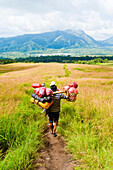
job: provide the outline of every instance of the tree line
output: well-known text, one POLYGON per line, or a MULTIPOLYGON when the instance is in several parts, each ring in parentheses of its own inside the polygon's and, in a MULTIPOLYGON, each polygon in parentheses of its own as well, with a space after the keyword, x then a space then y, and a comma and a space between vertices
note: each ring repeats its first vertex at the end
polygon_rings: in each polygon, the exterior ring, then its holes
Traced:
POLYGON ((75 57, 71 57, 70 55, 66 56, 61 56, 57 55, 53 56, 46 55, 48 56, 32 57, 30 56, 26 58, 14 58, 16 59, 2 58, 0 60, 0 64, 4 64, 15 63, 19 62, 32 63, 30 62, 34 63, 38 63, 41 62, 46 63, 51 62, 66 63, 72 63, 87 64, 92 64, 99 63, 108 62, 108 60, 113 60, 113 56, 98 56, 100 57, 94 56, 87 56, 89 55, 85 56, 75 57))

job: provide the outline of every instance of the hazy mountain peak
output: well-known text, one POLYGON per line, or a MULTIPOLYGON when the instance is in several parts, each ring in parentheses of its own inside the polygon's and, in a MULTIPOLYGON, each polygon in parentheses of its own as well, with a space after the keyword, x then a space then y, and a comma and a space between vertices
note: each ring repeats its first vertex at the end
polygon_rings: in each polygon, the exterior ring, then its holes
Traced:
POLYGON ((85 32, 84 31, 79 29, 77 30, 76 30, 69 29, 65 31, 68 33, 78 35, 85 34, 85 32))

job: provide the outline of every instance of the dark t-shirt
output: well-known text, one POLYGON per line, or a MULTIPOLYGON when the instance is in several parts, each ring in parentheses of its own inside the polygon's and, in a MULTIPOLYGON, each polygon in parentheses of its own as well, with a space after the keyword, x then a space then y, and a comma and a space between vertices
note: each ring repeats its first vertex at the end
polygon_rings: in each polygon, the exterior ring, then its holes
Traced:
POLYGON ((63 99, 67 99, 69 98, 61 93, 56 93, 58 94, 53 94, 52 97, 53 104, 51 106, 49 110, 51 112, 60 112, 60 100, 63 99))

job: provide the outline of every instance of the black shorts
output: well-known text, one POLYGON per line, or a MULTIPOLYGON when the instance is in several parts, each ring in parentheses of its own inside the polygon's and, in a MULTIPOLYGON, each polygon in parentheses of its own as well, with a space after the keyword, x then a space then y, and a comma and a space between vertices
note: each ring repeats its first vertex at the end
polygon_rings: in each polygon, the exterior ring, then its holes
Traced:
POLYGON ((56 122, 57 121, 58 123, 59 117, 59 112, 49 112, 48 117, 49 115, 49 123, 53 123, 53 121, 56 122))

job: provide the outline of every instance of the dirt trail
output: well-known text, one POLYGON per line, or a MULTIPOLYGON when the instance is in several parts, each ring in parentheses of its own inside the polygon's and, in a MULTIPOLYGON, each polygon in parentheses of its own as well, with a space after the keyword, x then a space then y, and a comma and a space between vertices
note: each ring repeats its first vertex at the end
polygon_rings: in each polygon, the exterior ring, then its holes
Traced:
POLYGON ((53 137, 53 135, 49 134, 49 129, 45 134, 45 148, 43 148, 40 152, 40 158, 37 158, 34 163, 35 164, 34 169, 35 170, 54 170, 52 169, 57 170, 73 170, 74 168, 74 163, 77 163, 72 159, 71 155, 69 155, 65 149, 65 142, 63 138, 64 137, 62 137, 58 134, 57 133, 57 137, 53 137))

